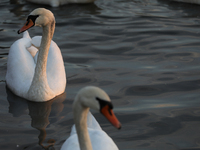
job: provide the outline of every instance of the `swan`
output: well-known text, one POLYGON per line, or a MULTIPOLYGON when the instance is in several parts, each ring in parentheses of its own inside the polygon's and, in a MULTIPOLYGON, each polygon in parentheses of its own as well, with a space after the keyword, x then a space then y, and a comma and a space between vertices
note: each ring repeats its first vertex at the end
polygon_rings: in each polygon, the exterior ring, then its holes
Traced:
POLYGON ((29 2, 40 4, 50 5, 50 6, 54 7, 58 7, 58 6, 67 4, 72 3, 91 3, 95 1, 96 0, 26 0, 29 2))
POLYGON ((19 33, 24 32, 23 37, 12 44, 9 51, 7 63, 6 83, 8 88, 15 94, 28 100, 38 102, 42 102, 47 101, 53 98, 58 95, 62 94, 65 90, 66 84, 66 77, 64 64, 61 52, 57 45, 52 39, 54 33, 55 25, 55 20, 54 16, 52 12, 46 9, 42 8, 37 8, 30 13, 25 24, 18 32, 19 33), (42 36, 36 36, 31 39, 29 35, 26 30, 34 26, 39 26, 43 28, 43 32, 42 36))
POLYGON ((182 2, 188 3, 199 4, 200 6, 200 0, 175 0, 173 1, 182 2))
POLYGON ((93 86, 88 86, 81 89, 76 96, 74 101, 73 104, 73 112, 75 125, 73 125, 70 135, 70 136, 64 143, 61 148, 61 150, 114 150, 118 150, 118 148, 113 141, 101 128, 98 123, 89 111, 89 108, 100 111, 115 127, 119 129, 121 128, 121 124, 120 123, 116 117, 113 112, 113 106, 109 97, 103 90, 97 87, 93 86))

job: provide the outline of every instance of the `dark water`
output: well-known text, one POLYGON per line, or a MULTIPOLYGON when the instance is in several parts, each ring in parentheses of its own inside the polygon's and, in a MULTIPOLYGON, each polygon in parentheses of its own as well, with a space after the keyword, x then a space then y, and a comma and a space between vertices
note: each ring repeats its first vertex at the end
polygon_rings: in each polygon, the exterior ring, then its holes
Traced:
MULTIPOLYGON (((113 127, 98 113, 93 113, 103 128, 114 140, 121 150, 200 150, 200 17, 200 6, 173 2, 166 0, 97 0, 94 4, 78 5, 67 5, 57 8, 53 8, 46 6, 37 5, 20 0, 1 0, 0 3, 0 150, 33 150, 52 149, 59 150, 64 141, 68 138, 73 123, 72 118, 71 105, 76 94, 79 89, 87 85, 94 85, 103 88, 110 96, 114 104, 116 114, 124 127, 119 131, 113 127), (64 59, 68 82, 66 92, 57 98, 46 103, 38 103, 30 102, 15 96, 6 88, 5 81, 6 65, 9 48, 13 42, 22 36, 17 34, 17 30, 22 27, 28 14, 37 7, 45 7, 51 10, 55 15, 57 24, 53 40, 57 43, 61 50, 64 59)), ((30 36, 41 35, 42 30, 38 27, 29 29, 30 36)))

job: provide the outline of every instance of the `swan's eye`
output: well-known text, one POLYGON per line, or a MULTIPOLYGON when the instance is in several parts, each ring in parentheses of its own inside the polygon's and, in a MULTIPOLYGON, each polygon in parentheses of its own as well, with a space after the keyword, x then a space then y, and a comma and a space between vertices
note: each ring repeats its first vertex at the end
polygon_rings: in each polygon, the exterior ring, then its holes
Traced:
POLYGON ((111 102, 101 99, 97 97, 96 96, 96 100, 99 102, 100 106, 100 111, 103 107, 107 106, 108 108, 108 112, 109 110, 110 115, 112 115, 111 111, 113 108, 113 106, 111 102))
POLYGON ((35 22, 35 20, 40 16, 38 15, 29 15, 27 19, 27 22, 29 22, 30 18, 33 22, 34 24, 35 22))

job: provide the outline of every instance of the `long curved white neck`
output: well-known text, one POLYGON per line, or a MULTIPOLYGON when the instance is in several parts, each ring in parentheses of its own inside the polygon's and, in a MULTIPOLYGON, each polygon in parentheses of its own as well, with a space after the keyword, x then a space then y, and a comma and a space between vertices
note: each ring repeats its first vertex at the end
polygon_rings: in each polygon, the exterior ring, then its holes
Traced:
POLYGON ((76 130, 78 135, 78 137, 80 148, 82 150, 92 150, 92 146, 89 135, 87 127, 87 117, 89 109, 88 107, 84 107, 81 103, 80 101, 74 104, 74 121, 76 126, 76 130))
POLYGON ((34 78, 45 78, 46 80, 46 70, 48 54, 50 46, 54 31, 55 27, 55 22, 51 24, 47 24, 49 25, 43 27, 43 31, 41 45, 40 45, 38 57, 36 66, 35 71, 34 78))
POLYGON ((54 21, 50 24, 45 25, 47 26, 43 26, 43 31, 41 44, 39 50, 38 57, 35 69, 35 71, 31 85, 29 89, 28 94, 29 99, 36 101, 38 99, 40 99, 42 101, 49 100, 49 97, 52 97, 53 93, 54 94, 52 90, 50 88, 48 84, 47 76, 46 71, 48 54, 50 46, 54 31, 55 27, 55 21, 54 21))

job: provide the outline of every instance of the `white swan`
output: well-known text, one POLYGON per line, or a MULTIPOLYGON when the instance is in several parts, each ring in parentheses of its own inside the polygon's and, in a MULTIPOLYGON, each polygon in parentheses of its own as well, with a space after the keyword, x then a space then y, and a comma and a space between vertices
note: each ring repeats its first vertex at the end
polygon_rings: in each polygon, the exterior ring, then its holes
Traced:
POLYGON ((41 102, 49 100, 53 98, 58 95, 62 94, 65 90, 66 84, 66 77, 64 64, 62 56, 60 50, 55 42, 50 39, 52 39, 55 27, 55 20, 54 16, 52 12, 46 9, 42 8, 38 8, 31 12, 28 18, 26 24, 17 32, 19 33, 24 32, 23 38, 20 39, 13 43, 10 49, 8 57, 7 65, 6 82, 9 89, 15 94, 26 99, 33 101, 41 102), (33 39, 30 38, 28 33, 26 30, 34 26, 40 26, 43 28, 43 32, 42 37, 40 36, 33 37, 33 39), (39 50, 35 48, 39 46, 39 50))
POLYGON ((40 4, 42 4, 49 5, 53 7, 57 7, 63 5, 71 3, 91 3, 95 1, 96 0, 26 0, 29 2, 40 4))
POLYGON ((188 3, 199 4, 200 6, 200 0, 175 0, 173 1, 182 2, 188 3))
POLYGON ((61 147, 61 150, 114 150, 118 150, 117 146, 115 144, 111 138, 102 130, 98 123, 93 116, 89 113, 89 108, 100 111, 115 127, 119 129, 121 128, 121 124, 120 123, 115 116, 112 110, 113 107, 109 97, 103 90, 97 87, 92 86, 88 86, 80 90, 75 98, 75 100, 73 104, 73 108, 74 120, 77 131, 77 134, 74 125, 73 127, 70 136, 61 147))

